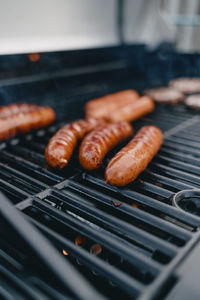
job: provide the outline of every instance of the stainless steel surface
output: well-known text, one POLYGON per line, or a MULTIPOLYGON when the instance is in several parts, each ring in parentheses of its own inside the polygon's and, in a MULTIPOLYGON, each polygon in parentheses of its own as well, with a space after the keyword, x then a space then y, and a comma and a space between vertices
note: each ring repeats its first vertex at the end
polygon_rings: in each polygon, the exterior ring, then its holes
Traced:
POLYGON ((130 44, 135 43, 143 43, 147 44, 151 47, 155 47, 162 42, 170 42, 174 43, 179 51, 191 52, 200 50, 200 25, 199 0, 139 0, 76 0, 72 1, 68 0, 43 0, 42 2, 38 0, 20 0, 14 2, 10 0, 0 0, 0 54, 5 53, 13 53, 46 51, 100 47, 113 45, 117 45, 123 42, 130 44))

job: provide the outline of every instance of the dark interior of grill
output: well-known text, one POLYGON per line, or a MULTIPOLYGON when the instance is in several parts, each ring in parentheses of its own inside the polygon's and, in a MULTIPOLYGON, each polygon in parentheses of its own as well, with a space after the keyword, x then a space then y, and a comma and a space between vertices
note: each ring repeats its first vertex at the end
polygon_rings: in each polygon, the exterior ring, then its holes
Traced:
MULTIPOLYGON (((44 149, 51 135, 65 123, 84 116, 83 106, 86 101, 116 91, 132 88, 142 93, 147 88, 167 85, 172 78, 186 76, 199 77, 200 55, 179 54, 167 47, 161 48, 151 51, 142 45, 101 49, 48 53, 41 54, 39 62, 30 62, 27 55, 0 56, 0 105, 16 102, 26 102, 52 106, 56 110, 57 120, 52 126, 15 138, 0 144, 0 189, 24 215, 58 250, 91 284, 101 296, 110 299, 166 299, 184 276, 184 270, 181 276, 177 275, 180 266, 184 269, 186 258, 193 253, 193 247, 198 246, 200 221, 198 200, 192 199, 187 203, 183 202, 180 208, 173 206, 172 197, 181 190, 200 188, 200 150, 199 113, 185 107, 182 103, 175 106, 157 104, 154 112, 133 123, 135 132, 144 125, 153 124, 157 126, 163 131, 165 139, 162 148, 147 168, 136 181, 123 188, 117 188, 104 183, 104 169, 109 160, 121 145, 107 155, 100 170, 93 172, 86 172, 79 165, 76 151, 68 167, 61 171, 55 170, 47 166, 44 157, 44 149)), ((44 267, 39 264, 27 247, 13 231, 2 217, 0 234, 1 232, 0 272, 2 279, 1 297, 8 299, 33 299, 74 299, 70 291, 63 290, 56 278, 47 275, 44 267)), ((193 272, 192 262, 186 272, 193 272)), ((184 292, 184 285, 179 291, 184 292)))

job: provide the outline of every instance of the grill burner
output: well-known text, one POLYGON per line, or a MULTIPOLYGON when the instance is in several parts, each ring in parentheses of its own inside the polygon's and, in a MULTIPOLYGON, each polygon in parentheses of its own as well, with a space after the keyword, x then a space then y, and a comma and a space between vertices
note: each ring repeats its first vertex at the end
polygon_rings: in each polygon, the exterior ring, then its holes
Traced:
MULTIPOLYGON (((68 167, 61 171, 49 168, 44 159, 44 149, 50 137, 64 122, 83 115, 81 105, 87 100, 112 91, 128 88, 136 88, 140 90, 165 82, 163 78, 156 77, 152 84, 139 69, 133 70, 134 63, 130 67, 124 66, 117 71, 112 69, 81 76, 56 79, 54 85, 55 92, 68 93, 68 98, 58 103, 55 93, 49 98, 46 94, 41 104, 50 104, 57 109, 59 118, 56 124, 49 127, 1 144, 0 159, 0 188, 31 223, 50 240, 64 258, 72 264, 101 294, 110 299, 137 299, 164 298, 181 280, 177 274, 180 264, 184 269, 184 259, 198 243, 200 218, 173 206, 172 197, 181 190, 200 188, 200 137, 198 125, 200 120, 199 115, 180 104, 174 107, 158 105, 152 114, 134 123, 135 132, 143 125, 153 124, 161 128, 165 137, 164 144, 152 162, 136 181, 123 188, 114 187, 105 184, 104 175, 105 166, 117 148, 107 155, 100 170, 90 173, 82 170, 76 159, 72 159, 68 167), (64 82, 67 86, 64 91, 64 82)), ((0 258, 2 263, 0 270, 3 280, 0 295, 9 300, 14 295, 16 299, 66 299, 72 295, 64 293, 61 286, 51 278, 40 273, 40 266, 31 262, 31 257, 15 235, 11 234, 9 227, 4 225, 0 241, 1 247, 0 258)), ((35 82, 4 87, 4 91, 16 90, 20 93, 23 89, 33 92, 36 86, 41 86, 40 90, 45 90, 47 86, 52 93, 51 79, 42 82, 35 82)), ((187 272, 194 272, 187 267, 187 272)), ((28 99, 32 100, 33 94, 28 99)))

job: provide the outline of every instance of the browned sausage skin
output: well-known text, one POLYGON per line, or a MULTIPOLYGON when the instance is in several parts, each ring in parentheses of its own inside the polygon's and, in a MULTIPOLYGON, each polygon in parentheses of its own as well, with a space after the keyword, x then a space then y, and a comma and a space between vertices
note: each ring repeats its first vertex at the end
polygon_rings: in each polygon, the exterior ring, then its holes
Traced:
POLYGON ((155 155, 159 149, 163 141, 163 137, 162 133, 158 127, 152 126, 143 126, 139 131, 134 138, 113 157, 107 166, 105 172, 106 183, 113 185, 119 186, 123 186, 131 182, 136 179, 139 174, 144 170, 155 155))
POLYGON ((28 113, 22 113, 11 116, 5 119, 0 119, 0 140, 4 140, 12 137, 19 133, 24 133, 28 132, 33 129, 37 129, 48 125, 54 121, 55 119, 55 112, 49 107, 38 107, 38 109, 30 112, 28 113))
POLYGON ((79 160, 82 167, 88 170, 94 170, 100 167, 103 159, 108 151, 109 151, 119 143, 131 136, 133 132, 132 126, 127 122, 117 122, 119 123, 107 124, 98 127, 88 134, 83 140, 80 147, 79 152, 79 160))
POLYGON ((45 158, 47 162, 50 166, 55 167, 61 169, 67 165, 77 144, 78 140, 82 139, 86 133, 87 133, 95 128, 99 123, 100 122, 95 119, 90 118, 90 119, 83 120, 79 120, 66 125, 59 130, 50 140, 46 148, 45 153, 45 158))
POLYGON ((132 103, 125 105, 119 109, 112 111, 106 119, 106 120, 110 122, 129 121, 134 121, 139 118, 153 111, 155 106, 154 103, 154 102, 151 98, 147 96, 143 96, 136 101, 132 103))
POLYGON ((99 119, 103 119, 107 117, 113 110, 118 109, 124 105, 132 103, 139 99, 139 94, 134 90, 126 90, 122 91, 107 95, 90 101, 86 103, 85 108, 86 117, 90 117, 99 119))
POLYGON ((7 118, 20 113, 27 113, 38 109, 39 107, 37 105, 33 104, 20 103, 18 104, 12 104, 5 106, 0 106, 0 118, 3 119, 7 118))

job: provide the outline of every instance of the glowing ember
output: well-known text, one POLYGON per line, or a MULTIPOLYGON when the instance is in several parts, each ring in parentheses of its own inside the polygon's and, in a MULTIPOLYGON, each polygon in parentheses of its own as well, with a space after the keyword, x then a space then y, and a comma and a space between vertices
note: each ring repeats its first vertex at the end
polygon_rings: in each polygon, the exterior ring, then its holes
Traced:
POLYGON ((79 246, 84 244, 86 240, 87 239, 83 236, 81 235, 77 237, 75 241, 76 245, 80 245, 79 246))
POLYGON ((40 54, 38 53, 32 53, 28 55, 30 61, 33 62, 37 62, 40 58, 40 54))
POLYGON ((90 252, 95 255, 98 256, 102 251, 102 246, 98 244, 93 244, 91 248, 90 247, 90 252))
POLYGON ((68 256, 70 254, 65 250, 63 249, 62 251, 63 255, 68 256))

